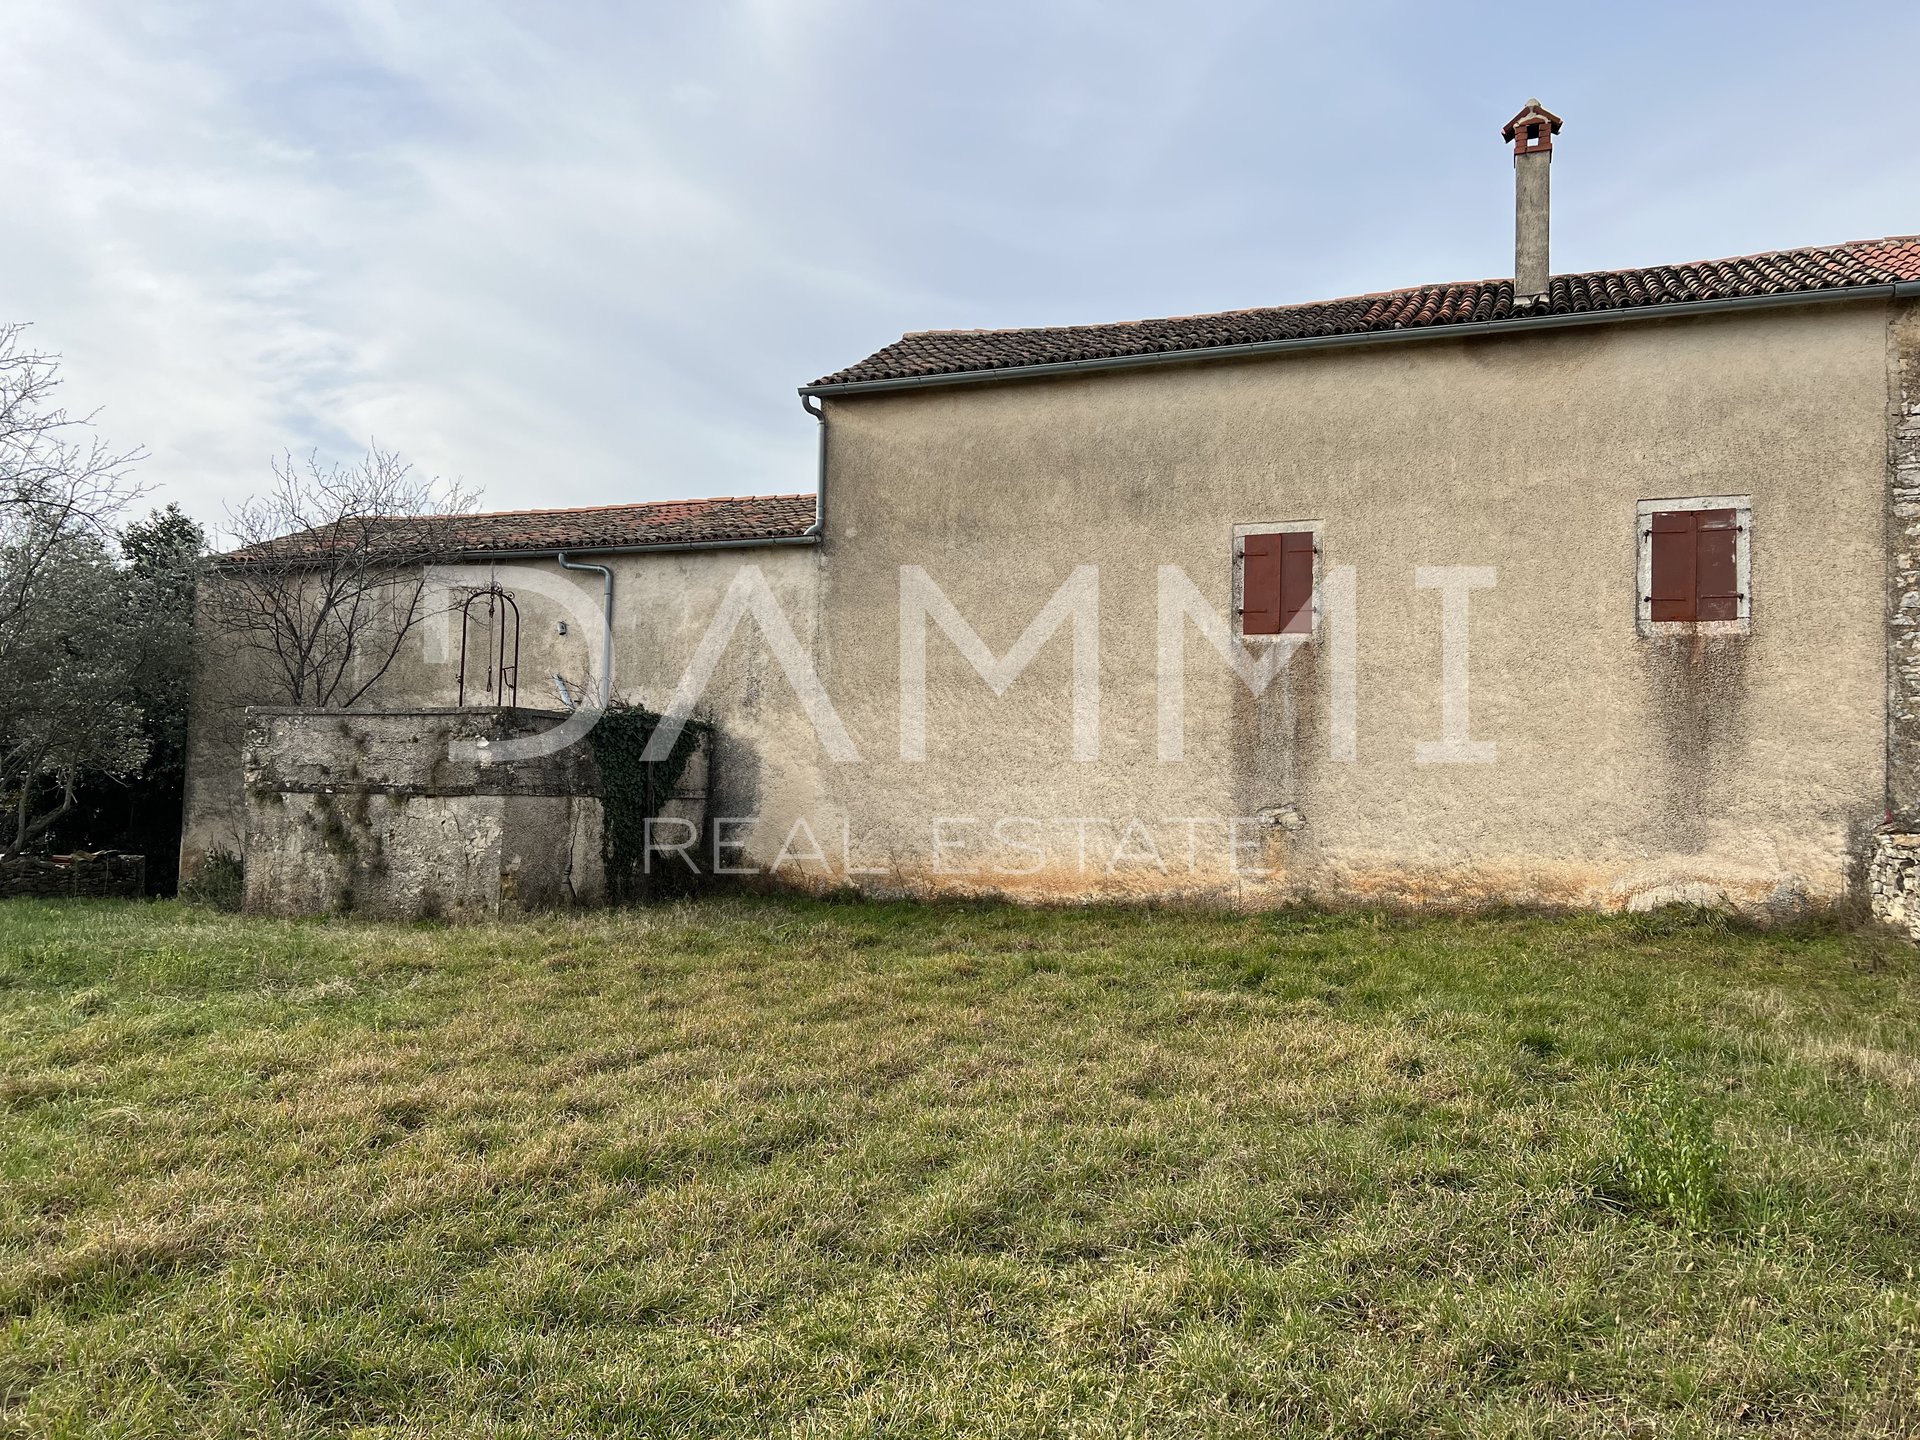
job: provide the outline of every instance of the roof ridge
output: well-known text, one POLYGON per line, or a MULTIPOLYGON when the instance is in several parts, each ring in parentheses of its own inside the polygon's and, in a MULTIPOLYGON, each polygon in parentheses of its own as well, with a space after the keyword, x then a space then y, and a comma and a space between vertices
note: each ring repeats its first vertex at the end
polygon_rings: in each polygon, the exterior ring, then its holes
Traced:
POLYGON ((811 503, 815 497, 811 491, 758 494, 754 495, 687 497, 665 500, 609 503, 604 505, 573 507, 540 507, 520 509, 490 510, 442 514, 371 517, 386 520, 444 520, 455 521, 526 516, 568 516, 604 513, 615 511, 758 501, 803 500, 811 503))
MULTIPOLYGON (((948 336, 1030 334, 1037 331, 1086 331, 1118 329, 1156 324, 1231 318, 1311 306, 1329 306, 1386 300, 1427 292, 1511 283, 1511 275, 1421 283, 1353 294, 1214 311, 1192 312, 1115 321, 1016 326, 928 329, 903 332, 902 340, 948 336)), ((1862 238, 1849 241, 1777 248, 1743 254, 1681 261, 1554 273, 1550 278, 1567 279, 1689 267, 1721 265, 1838 250, 1851 250, 1902 244, 1920 244, 1920 234, 1862 238)))
POLYGON ((345 521, 319 525, 233 551, 227 560, 283 556, 297 560, 326 551, 336 543, 343 529, 386 554, 470 556, 613 550, 661 545, 690 549, 719 544, 776 542, 808 534, 817 516, 817 499, 811 491, 753 496, 713 496, 580 507, 558 507, 435 515, 350 517, 345 521))
POLYGON ((1585 278, 1597 275, 1617 275, 1655 270, 1735 264, 1786 257, 1798 257, 1833 251, 1852 250, 1920 243, 1920 234, 1877 237, 1840 242, 1783 247, 1735 255, 1644 265, 1605 268, 1583 271, 1556 272, 1551 278, 1585 278))
POLYGON ((1920 284, 1920 235, 1904 234, 1767 250, 1739 256, 1555 273, 1546 296, 1517 301, 1510 277, 1415 284, 1345 296, 1199 313, 1091 323, 910 331, 858 362, 801 388, 808 394, 842 386, 938 383, 941 379, 1069 364, 1083 367, 1110 360, 1134 363, 1153 356, 1236 349, 1297 340, 1332 340, 1386 331, 1427 330, 1492 322, 1539 322, 1560 317, 1813 294, 1839 295, 1880 286, 1920 284))
POLYGON ((1490 277, 1481 279, 1420 284, 1335 297, 1229 309, 1154 316, 1119 321, 1027 326, 936 329, 904 332, 902 339, 958 335, 1022 334, 1043 331, 1105 330, 1175 322, 1216 319, 1259 314, 1305 306, 1353 304, 1408 295, 1426 291, 1510 283, 1511 277, 1490 277))

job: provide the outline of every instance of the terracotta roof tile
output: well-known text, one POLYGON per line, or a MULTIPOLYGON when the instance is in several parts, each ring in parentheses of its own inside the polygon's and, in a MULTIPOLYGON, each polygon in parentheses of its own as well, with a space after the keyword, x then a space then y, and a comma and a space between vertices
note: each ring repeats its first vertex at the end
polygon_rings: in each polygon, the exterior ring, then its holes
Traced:
POLYGON ((1299 338, 1501 321, 1779 294, 1816 292, 1920 280, 1920 236, 1904 236, 1670 266, 1554 276, 1546 303, 1516 312, 1511 279, 1458 282, 1304 304, 1113 324, 1021 329, 913 332, 854 365, 813 382, 817 386, 985 372, 1025 366, 1210 349, 1299 338))
MULTIPOLYGON (((401 554, 428 554, 447 560, 490 554, 575 550, 585 553, 636 546, 782 538, 801 535, 816 518, 813 494, 782 495, 708 498, 582 508, 490 512, 448 517, 397 517, 367 522, 376 528, 375 546, 401 554)), ((329 548, 330 530, 316 529, 297 533, 267 546, 241 550, 227 557, 229 563, 306 552, 317 553, 329 548)))

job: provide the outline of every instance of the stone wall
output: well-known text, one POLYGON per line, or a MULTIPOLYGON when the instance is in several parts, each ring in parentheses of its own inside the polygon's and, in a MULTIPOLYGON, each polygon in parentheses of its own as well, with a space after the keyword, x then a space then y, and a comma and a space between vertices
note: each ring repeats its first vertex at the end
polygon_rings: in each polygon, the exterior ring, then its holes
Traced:
POLYGON ((1884 828, 1875 835, 1867 872, 1871 913, 1875 920, 1898 929, 1912 938, 1920 941, 1920 834, 1884 828))
MULTIPOLYGON (((507 911, 599 904, 605 897, 599 770, 584 737, 552 753, 504 761, 486 759, 487 751, 552 730, 568 718, 563 712, 439 709, 379 712, 259 709, 250 712, 244 749, 246 909, 269 914, 354 913, 390 918, 487 918, 507 911)), ((704 820, 705 755, 691 765, 667 813, 704 820)))
POLYGON ((1913 819, 1920 810, 1920 301, 1897 302, 1888 321, 1887 570, 1887 698, 1888 809, 1896 816, 1913 819))
POLYGON ((0 898, 142 898, 145 893, 146 857, 112 852, 48 857, 23 856, 0 861, 0 898))

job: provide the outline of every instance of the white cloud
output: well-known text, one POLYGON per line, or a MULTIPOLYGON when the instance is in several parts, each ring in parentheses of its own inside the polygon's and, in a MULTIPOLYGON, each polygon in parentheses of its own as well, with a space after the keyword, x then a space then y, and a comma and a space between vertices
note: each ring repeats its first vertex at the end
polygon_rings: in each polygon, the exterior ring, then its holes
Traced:
POLYGON ((1511 8, 1349 7, 989 0, 960 7, 746 0, 697 6, 450 0, 318 0, 280 5, 14 0, 0 12, 0 126, 15 202, 0 233, 0 317, 34 320, 39 344, 66 353, 72 403, 103 406, 106 432, 154 452, 146 474, 205 517, 255 484, 279 448, 355 452, 370 435, 508 507, 808 488, 814 437, 792 387, 916 327, 1130 319, 1505 272, 1511 175, 1494 129, 1532 92, 1569 117, 1555 178, 1560 268, 1660 261, 1920 228, 1918 162, 1882 137, 1913 132, 1920 105, 1898 72, 1918 22, 1905 8, 1856 6, 1811 32, 1693 12, 1620 10, 1603 30, 1569 10, 1539 14, 1522 76, 1510 48, 1511 8))

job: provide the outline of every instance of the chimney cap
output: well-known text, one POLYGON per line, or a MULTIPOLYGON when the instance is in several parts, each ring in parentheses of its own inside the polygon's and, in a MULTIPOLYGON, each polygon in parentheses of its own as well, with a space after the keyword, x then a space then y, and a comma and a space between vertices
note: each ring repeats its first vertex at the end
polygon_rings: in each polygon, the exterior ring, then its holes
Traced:
POLYGON ((1530 98, 1522 109, 1502 129, 1502 139, 1515 143, 1515 154, 1551 149, 1551 138, 1562 130, 1563 123, 1560 117, 1545 109, 1537 98, 1530 98))

